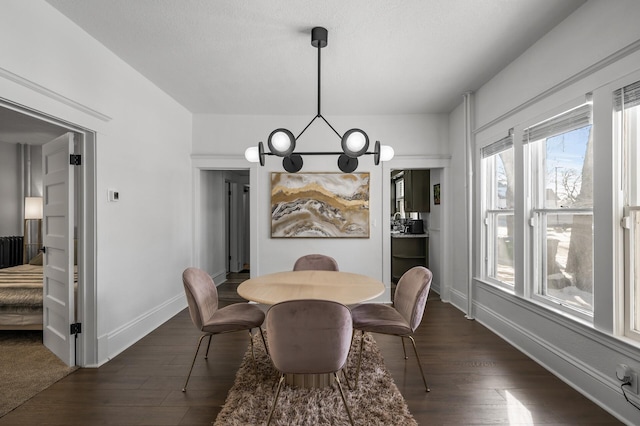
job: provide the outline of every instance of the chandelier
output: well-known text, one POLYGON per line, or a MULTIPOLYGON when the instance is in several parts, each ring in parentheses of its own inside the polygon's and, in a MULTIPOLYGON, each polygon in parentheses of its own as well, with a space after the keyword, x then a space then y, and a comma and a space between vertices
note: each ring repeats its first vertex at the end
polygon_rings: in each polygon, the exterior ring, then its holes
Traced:
POLYGON ((282 157, 283 168, 290 173, 295 173, 301 170, 303 163, 302 155, 338 155, 337 163, 340 170, 345 173, 354 172, 358 165, 358 157, 365 155, 374 155, 374 165, 379 165, 380 161, 387 161, 393 159, 394 151, 391 146, 381 145, 379 141, 375 141, 374 150, 369 153, 369 137, 362 129, 354 128, 347 131, 342 135, 321 115, 321 49, 327 46, 328 30, 322 27, 314 27, 311 32, 311 45, 317 48, 318 56, 318 75, 317 114, 295 138, 290 130, 283 128, 276 129, 271 132, 267 141, 269 152, 265 152, 263 142, 259 142, 258 146, 248 148, 245 152, 245 158, 251 162, 259 162, 262 167, 265 163, 265 155, 282 157), (298 140, 314 121, 318 118, 322 119, 341 140, 342 152, 294 152, 298 140))

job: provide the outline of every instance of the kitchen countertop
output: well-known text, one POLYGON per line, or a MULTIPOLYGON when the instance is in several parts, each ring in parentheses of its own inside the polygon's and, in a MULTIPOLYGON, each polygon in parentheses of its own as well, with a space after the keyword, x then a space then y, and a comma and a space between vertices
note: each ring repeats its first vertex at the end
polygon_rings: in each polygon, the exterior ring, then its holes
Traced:
POLYGON ((413 234, 396 232, 391 232, 391 237, 394 238, 428 238, 428 233, 417 234, 413 234))

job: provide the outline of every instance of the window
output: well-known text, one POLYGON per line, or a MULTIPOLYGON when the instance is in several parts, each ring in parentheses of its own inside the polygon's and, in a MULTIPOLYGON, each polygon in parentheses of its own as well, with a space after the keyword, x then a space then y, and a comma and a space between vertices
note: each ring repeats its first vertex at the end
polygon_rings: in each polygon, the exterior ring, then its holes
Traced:
POLYGON ((625 305, 625 335, 640 341, 640 170, 640 129, 638 125, 640 120, 640 81, 624 87, 614 92, 615 124, 614 132, 622 149, 622 166, 623 210, 624 218, 622 222, 625 235, 625 289, 624 293, 625 305))
POLYGON ((486 147, 481 150, 484 208, 485 215, 484 226, 484 278, 497 281, 510 286, 514 286, 514 209, 514 158, 513 139, 510 131, 509 136, 486 147))
POLYGON ((555 305, 578 315, 591 316, 593 311, 593 165, 592 157, 591 105, 587 103, 550 119, 525 129, 523 142, 528 149, 530 190, 529 194, 531 234, 531 263, 533 283, 532 296, 538 300, 555 305))
POLYGON ((400 218, 405 218, 406 216, 405 208, 404 203, 404 178, 400 178, 394 181, 395 188, 395 192, 396 196, 395 201, 396 205, 395 206, 395 211, 400 213, 400 218))

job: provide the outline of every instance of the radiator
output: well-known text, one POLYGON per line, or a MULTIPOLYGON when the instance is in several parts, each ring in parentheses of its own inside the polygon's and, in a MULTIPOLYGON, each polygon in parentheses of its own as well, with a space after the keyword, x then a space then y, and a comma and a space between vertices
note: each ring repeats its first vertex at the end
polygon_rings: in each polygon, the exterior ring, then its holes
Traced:
POLYGON ((23 262, 23 236, 6 236, 4 237, 0 237, 0 268, 5 268, 22 264, 23 262))

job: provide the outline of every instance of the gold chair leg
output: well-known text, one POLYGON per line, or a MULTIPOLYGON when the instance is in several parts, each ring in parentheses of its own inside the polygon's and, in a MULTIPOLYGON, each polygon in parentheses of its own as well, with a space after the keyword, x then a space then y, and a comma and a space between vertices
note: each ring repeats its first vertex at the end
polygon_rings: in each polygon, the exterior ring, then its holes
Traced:
POLYGON ((345 395, 338 376, 337 372, 332 373, 334 374, 335 380, 337 384, 346 410, 350 421, 351 425, 354 426, 354 422, 352 417, 351 412, 347 403, 345 395))
POLYGON ((422 376, 423 380, 426 390, 426 392, 430 392, 430 390, 427 384, 422 365, 421 364, 421 360, 420 360, 416 345, 414 338, 411 336, 407 336, 411 341, 413 345, 414 350, 417 360, 422 376))
POLYGON ((256 379, 258 378, 257 365, 256 359, 255 358, 254 347, 253 338, 252 329, 249 329, 249 333, 251 350, 253 363, 254 369, 254 373, 256 377, 256 379))
POLYGON ((406 351, 404 337, 402 336, 400 336, 402 344, 404 355, 404 359, 407 360, 408 358, 406 351))
POLYGON ((345 379, 347 386, 349 390, 353 390, 354 389, 351 385, 346 371, 344 367, 341 371, 342 371, 343 376, 345 379))
POLYGON ((261 327, 259 327, 259 329, 263 343, 265 350, 267 354, 268 355, 269 355, 269 351, 264 335, 263 331, 261 327))
POLYGON ((355 389, 359 388, 358 387, 359 376, 361 367, 362 356, 363 352, 364 341, 365 335, 364 337, 365 332, 363 331, 362 330, 361 335, 360 348, 357 367, 356 374, 355 385, 355 389))
MULTIPOLYGON (((195 363, 199 349, 201 345, 202 341, 207 335, 208 334, 203 334, 199 339, 198 343, 189 372, 186 380, 184 385, 182 389, 182 392, 186 392, 186 388, 192 372, 193 367, 195 363)), ((211 338, 211 335, 208 336, 211 338)))
POLYGON ((343 369, 343 373, 344 375, 350 390, 352 390, 351 385, 350 387, 347 373, 348 375, 349 367, 348 369, 349 362, 351 358, 351 354, 352 350, 353 342, 356 330, 352 328, 352 334, 350 342, 349 349, 347 356, 347 361, 344 366, 343 369))
POLYGON ((208 359, 208 354, 210 347, 212 336, 212 334, 210 334, 209 337, 207 348, 204 359, 208 359))
POLYGON ((278 399, 282 384, 285 378, 285 374, 281 374, 281 376, 279 380, 277 389, 273 404, 268 417, 267 422, 267 426, 270 424, 271 419, 276 407, 278 399))

